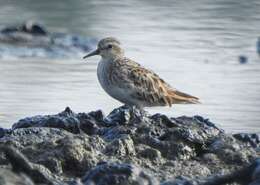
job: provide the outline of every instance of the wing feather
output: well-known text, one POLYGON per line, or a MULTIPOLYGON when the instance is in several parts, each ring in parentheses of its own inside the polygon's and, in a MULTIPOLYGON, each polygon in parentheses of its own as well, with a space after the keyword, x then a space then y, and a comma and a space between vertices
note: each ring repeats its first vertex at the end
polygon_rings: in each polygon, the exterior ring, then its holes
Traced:
MULTIPOLYGON (((125 58, 123 59, 118 59, 114 62, 116 66, 113 66, 114 71, 112 71, 112 76, 113 81, 120 80, 120 85, 121 83, 122 88, 128 88, 132 93, 131 95, 132 97, 144 102, 148 106, 162 106, 166 105, 170 106, 174 103, 189 102, 190 99, 198 100, 198 98, 189 95, 176 90, 168 84, 156 74, 153 71, 146 69, 139 64, 129 59, 125 58)), ((119 84, 117 81, 115 84, 119 84)))

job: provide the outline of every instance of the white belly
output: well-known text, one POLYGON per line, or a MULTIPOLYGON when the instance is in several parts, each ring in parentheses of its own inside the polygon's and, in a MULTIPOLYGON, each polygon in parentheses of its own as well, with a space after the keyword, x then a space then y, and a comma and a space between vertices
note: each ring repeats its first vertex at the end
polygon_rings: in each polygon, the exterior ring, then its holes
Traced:
POLYGON ((101 60, 98 65, 97 72, 98 79, 100 84, 105 91, 112 97, 123 103, 128 104, 132 104, 129 100, 130 96, 130 92, 125 89, 122 89, 115 85, 110 83, 108 75, 109 75, 109 68, 111 64, 109 61, 101 60))

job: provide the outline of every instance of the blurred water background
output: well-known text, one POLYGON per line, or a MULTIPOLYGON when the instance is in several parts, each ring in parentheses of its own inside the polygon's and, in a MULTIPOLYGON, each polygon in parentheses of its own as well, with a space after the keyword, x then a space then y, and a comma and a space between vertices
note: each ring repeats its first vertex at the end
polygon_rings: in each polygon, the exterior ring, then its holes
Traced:
MULTIPOLYGON (((241 0, 200 0, 194 1, 164 0, 160 1, 150 0, 109 0, 76 0, 57 1, 49 0, 0 0, 0 26, 24 22, 26 20, 39 20, 51 31, 77 34, 98 39, 108 36, 114 36, 121 40, 126 51, 127 56, 137 61, 146 67, 152 69, 173 86, 178 89, 201 98, 202 105, 177 105, 171 108, 152 108, 146 109, 152 113, 159 112, 170 116, 193 115, 201 115, 209 118, 229 132, 260 132, 260 59, 256 52, 256 41, 260 34, 260 0, 254 0, 247 1, 241 0), (248 56, 248 63, 240 64, 237 59, 241 55, 248 56)), ((40 114, 54 114, 69 106, 76 112, 86 112, 101 109, 107 113, 121 104, 108 96, 101 88, 97 80, 96 73, 97 63, 99 56, 83 61, 80 56, 50 59, 42 57, 30 58, 14 58, 11 51, 10 56, 0 57, 0 126, 9 127, 20 118, 40 114)))

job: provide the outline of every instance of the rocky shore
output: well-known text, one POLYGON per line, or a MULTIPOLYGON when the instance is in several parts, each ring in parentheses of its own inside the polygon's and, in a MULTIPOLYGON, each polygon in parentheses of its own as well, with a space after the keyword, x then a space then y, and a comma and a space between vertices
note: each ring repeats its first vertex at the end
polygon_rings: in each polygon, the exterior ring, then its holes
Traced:
POLYGON ((190 185, 246 184, 255 185, 260 184, 260 147, 259 134, 248 134, 244 133, 232 134, 227 134, 207 119, 200 116, 171 118, 161 114, 150 115, 146 112, 124 106, 113 110, 107 117, 100 110, 87 113, 74 113, 70 108, 66 108, 63 112, 53 115, 29 117, 20 120, 12 126, 12 129, 0 129, 0 184, 7 185, 36 185, 40 184, 61 185, 146 185, 190 185))
POLYGON ((78 57, 82 58, 83 54, 93 49, 93 46, 95 46, 97 41, 96 39, 75 34, 64 33, 60 32, 51 32, 44 26, 39 23, 31 21, 27 21, 21 24, 10 26, 0 27, 0 58, 18 58, 29 57, 52 58, 73 58, 78 57))

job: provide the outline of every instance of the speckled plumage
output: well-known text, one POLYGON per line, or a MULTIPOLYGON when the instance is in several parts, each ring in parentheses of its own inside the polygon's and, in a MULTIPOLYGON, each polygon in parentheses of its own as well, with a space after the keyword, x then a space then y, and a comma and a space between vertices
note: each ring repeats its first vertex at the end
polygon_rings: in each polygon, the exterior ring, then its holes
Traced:
POLYGON ((111 96, 116 99, 125 104, 132 106, 136 106, 140 108, 146 107, 157 106, 171 106, 172 104, 189 103, 198 103, 198 98, 179 91, 173 88, 156 74, 150 70, 146 69, 139 64, 130 59, 129 59, 124 56, 124 52, 120 45, 120 42, 114 38, 110 37, 101 40, 98 45, 98 49, 92 53, 86 56, 87 57, 98 54, 102 56, 102 58, 98 65, 97 73, 99 81, 104 90, 111 96))

